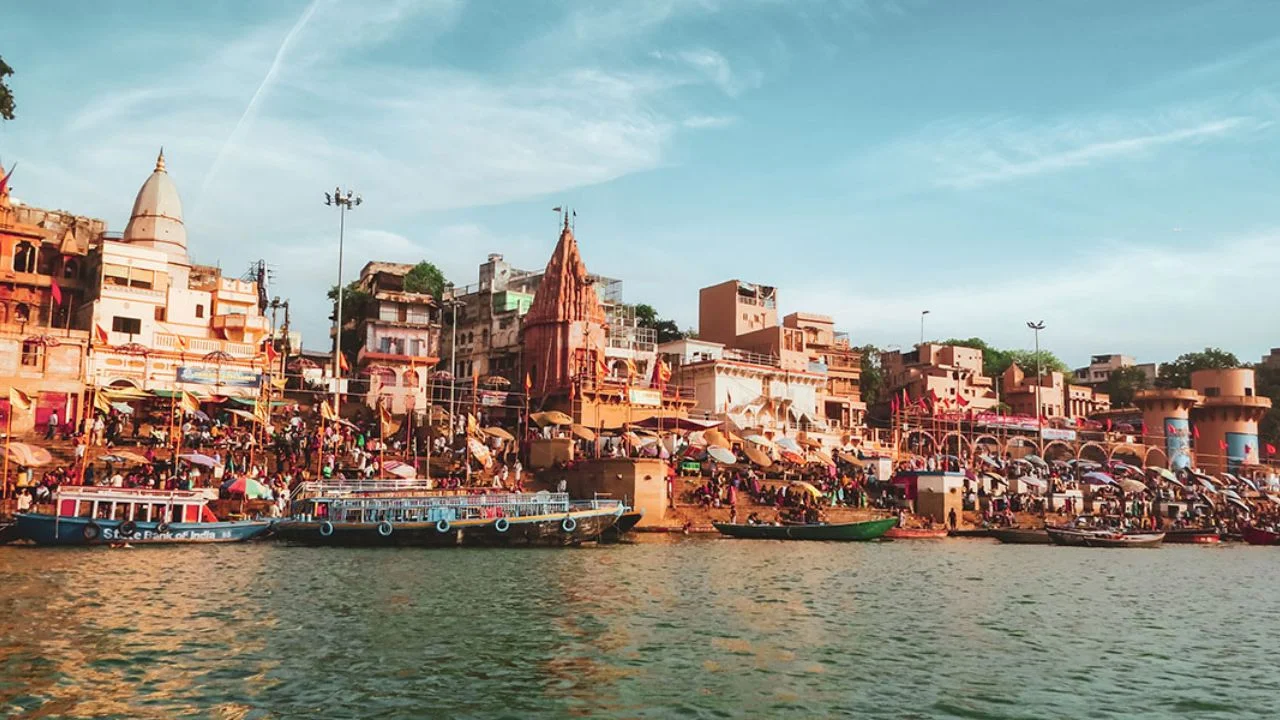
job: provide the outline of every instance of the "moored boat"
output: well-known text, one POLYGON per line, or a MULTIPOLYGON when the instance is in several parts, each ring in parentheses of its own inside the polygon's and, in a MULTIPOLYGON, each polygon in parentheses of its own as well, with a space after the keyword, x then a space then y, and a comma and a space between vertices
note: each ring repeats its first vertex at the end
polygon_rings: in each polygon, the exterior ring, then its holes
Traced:
POLYGON ((917 539, 941 539, 948 537, 948 530, 945 528, 918 528, 892 527, 882 536, 888 539, 900 540, 917 539))
POLYGON ((598 540, 625 513, 625 506, 614 500, 570 501, 566 493, 530 493, 448 494, 430 490, 420 481, 379 481, 305 483, 300 487, 291 517, 277 523, 273 530, 282 539, 301 544, 323 546, 403 546, 428 547, 477 546, 570 546, 598 540))
POLYGON ((618 542, 629 532, 633 530, 643 516, 643 510, 628 509, 624 510, 623 514, 619 516, 615 524, 604 531, 600 538, 601 542, 618 542))
POLYGON ((1280 532, 1253 526, 1250 526, 1243 529, 1241 533, 1243 540, 1250 545, 1258 545, 1269 546, 1280 545, 1280 532))
POLYGON ((1051 541, 1055 544, 1069 546, 1123 548, 1154 547, 1163 543, 1165 532, 1128 533, 1110 529, 1047 527, 1046 531, 1051 541))
POLYGON ((241 542, 268 533, 271 523, 265 520, 219 521, 208 508, 206 496, 197 491, 174 491, 134 488, 64 486, 56 491, 53 500, 54 514, 22 513, 15 516, 17 538, 41 545, 106 545, 126 543, 134 545, 241 542))
POLYGON ((744 539, 807 540, 842 541, 865 541, 879 538, 897 524, 897 517, 892 517, 870 521, 832 524, 822 523, 777 525, 761 524, 713 523, 715 528, 721 533, 730 537, 744 539))
POLYGON ((1043 528, 1006 527, 1008 528, 994 528, 990 529, 990 535, 1002 543, 1011 544, 1051 544, 1047 531, 1043 528))
POLYGON ((1220 543, 1222 538, 1218 532, 1213 530, 1190 528, 1166 530, 1164 542, 1178 544, 1215 544, 1220 543))
POLYGON ((982 527, 969 529, 953 529, 948 532, 948 537, 971 538, 983 538, 992 537, 992 528, 982 527))

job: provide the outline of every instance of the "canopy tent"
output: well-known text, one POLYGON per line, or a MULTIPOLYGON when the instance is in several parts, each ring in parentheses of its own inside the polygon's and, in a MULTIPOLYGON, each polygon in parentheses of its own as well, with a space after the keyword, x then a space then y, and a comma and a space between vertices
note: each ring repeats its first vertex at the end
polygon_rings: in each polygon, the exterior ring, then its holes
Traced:
POLYGON ((513 441, 515 438, 510 432, 500 427, 492 426, 483 429, 483 432, 491 437, 506 441, 513 441))
POLYGON ((47 465, 52 462, 52 456, 46 449, 25 443, 19 442, 10 442, 7 446, 7 456, 9 460, 23 467, 35 468, 47 465))
POLYGON ((718 427, 724 424, 721 420, 704 420, 680 417, 649 417, 631 424, 637 426, 657 429, 660 425, 662 430, 676 429, 690 431, 705 430, 718 427))
POLYGON ((720 446, 714 445, 708 448, 708 452, 709 456, 718 462, 726 464, 732 464, 737 462, 737 458, 731 450, 720 446))
POLYGON ((573 425, 573 418, 561 411, 547 411, 530 414, 530 419, 540 426, 546 426, 550 425, 557 426, 573 425))
POLYGON ((100 391, 104 397, 110 401, 131 401, 151 399, 154 396, 142 390, 130 387, 131 388, 116 388, 104 389, 100 391))
POLYGON ((110 407, 120 413, 129 415, 133 414, 134 410, 133 408, 124 402, 118 401, 110 402, 110 407))
POLYGON ((243 410, 235 408, 229 408, 227 411, 232 414, 248 420, 252 422, 261 422, 261 419, 253 413, 243 410))
MULTIPOLYGON (((253 397, 248 397, 230 396, 226 398, 233 403, 247 407, 255 407, 259 401, 253 397)), ((270 402, 270 407, 282 407, 291 403, 285 401, 275 400, 270 402)))

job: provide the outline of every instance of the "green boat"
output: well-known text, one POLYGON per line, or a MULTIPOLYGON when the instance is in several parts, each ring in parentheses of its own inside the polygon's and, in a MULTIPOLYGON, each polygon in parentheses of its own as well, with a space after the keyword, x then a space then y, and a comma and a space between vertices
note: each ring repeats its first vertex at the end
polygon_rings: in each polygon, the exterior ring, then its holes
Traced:
POLYGON ((820 523, 816 524, 794 524, 782 525, 713 523, 714 527, 721 533, 730 537, 746 539, 845 541, 866 541, 878 538, 897 524, 897 517, 862 522, 835 524, 820 523))

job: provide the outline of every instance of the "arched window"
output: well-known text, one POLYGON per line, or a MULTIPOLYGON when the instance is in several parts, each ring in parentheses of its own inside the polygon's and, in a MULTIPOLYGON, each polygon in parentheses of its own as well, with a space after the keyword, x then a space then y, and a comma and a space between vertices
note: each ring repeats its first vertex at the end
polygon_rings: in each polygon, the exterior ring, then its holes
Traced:
POLYGON ((22 272, 31 273, 35 272, 36 262, 36 249, 30 242, 22 241, 14 248, 13 267, 14 272, 22 272))
POLYGON ((79 263, 73 259, 69 258, 65 260, 62 269, 62 277, 68 279, 73 279, 78 277, 79 271, 79 263))
POLYGON ((373 367, 368 369, 368 373, 370 380, 376 378, 380 381, 380 385, 384 387, 397 386, 396 372, 392 369, 387 367, 373 367))
POLYGON ((20 303, 15 306, 14 318, 16 322, 23 324, 30 322, 30 309, 28 305, 24 303, 20 303))
POLYGON ((44 246, 39 249, 37 260, 37 265, 36 272, 42 275, 53 276, 60 257, 59 251, 55 248, 51 246, 44 246))

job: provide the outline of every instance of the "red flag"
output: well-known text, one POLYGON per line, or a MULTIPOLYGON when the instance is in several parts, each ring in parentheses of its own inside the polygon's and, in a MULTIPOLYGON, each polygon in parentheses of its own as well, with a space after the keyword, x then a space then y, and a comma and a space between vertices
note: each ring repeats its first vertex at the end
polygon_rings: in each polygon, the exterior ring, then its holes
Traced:
POLYGON ((1192 434, 1194 438, 1198 440, 1200 437, 1200 433, 1197 426, 1192 426, 1192 434))
POLYGON ((1251 444, 1250 446, 1246 444, 1244 447, 1244 451, 1247 456, 1252 450, 1251 444))
POLYGON ((15 164, 8 173, 1 178, 0 179, 0 196, 3 196, 6 192, 9 181, 16 167, 16 162, 15 164))
POLYGON ((350 372, 350 367, 344 353, 339 353, 339 366, 340 372, 350 372))
POLYGON ((1147 433, 1147 426, 1144 420, 1141 425, 1141 433, 1144 437, 1147 433))
POLYGON ((961 407, 965 407, 969 405, 969 401, 962 395, 957 395, 956 402, 961 407))
POLYGON ((60 306, 63 302, 63 298, 61 290, 55 279, 51 279, 51 296, 54 303, 60 306))
POLYGON ((107 333, 100 325, 94 324, 95 339, 98 343, 105 344, 109 344, 109 338, 107 333))
POLYGON ((1221 451, 1227 451, 1228 445, 1225 440, 1219 440, 1219 447, 1221 451))
POLYGON ((896 397, 891 399, 891 414, 896 414, 898 411, 898 402, 896 397))
POLYGON ((902 397, 900 405, 904 410, 911 406, 908 392, 905 387, 902 391, 902 397))
POLYGON ((1112 428, 1112 421, 1109 417, 1105 421, 1105 426, 1107 431, 1110 432, 1112 428))
POLYGON ((939 402, 939 398, 935 391, 931 388, 928 393, 929 398, 930 402, 935 404, 939 402))
POLYGON ((1271 444, 1266 444, 1265 449, 1267 454, 1273 456, 1278 452, 1275 446, 1271 444))
POLYGON ((1171 423, 1166 426, 1167 435, 1176 435, 1176 429, 1171 423))

